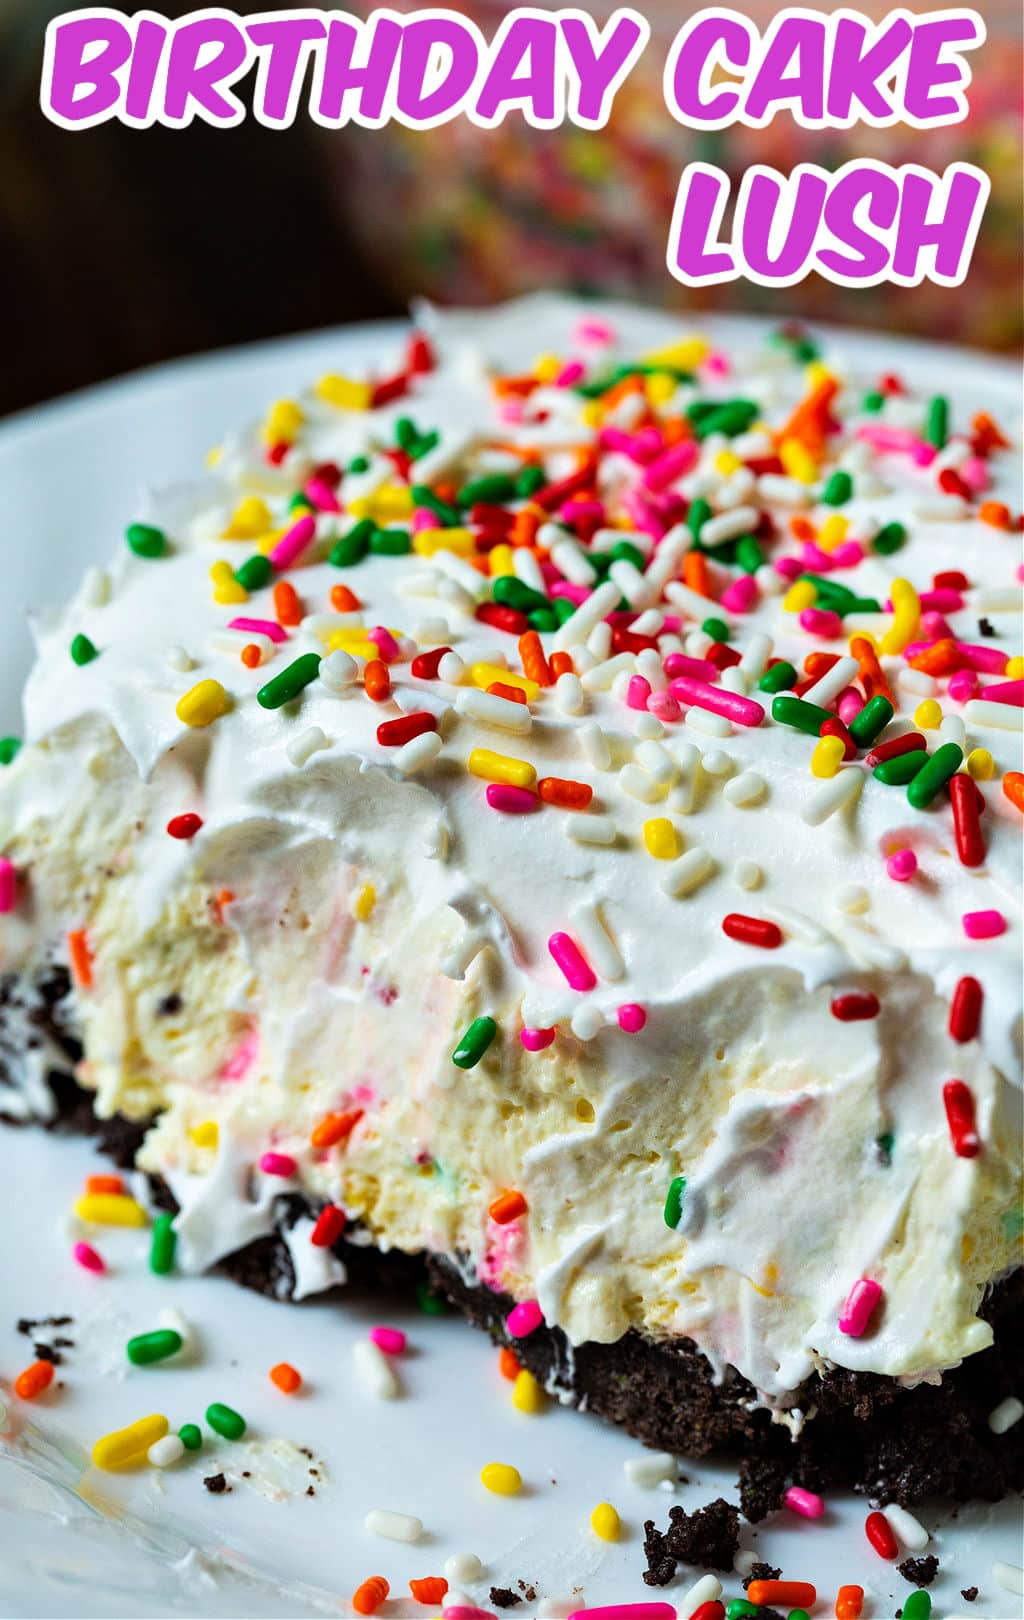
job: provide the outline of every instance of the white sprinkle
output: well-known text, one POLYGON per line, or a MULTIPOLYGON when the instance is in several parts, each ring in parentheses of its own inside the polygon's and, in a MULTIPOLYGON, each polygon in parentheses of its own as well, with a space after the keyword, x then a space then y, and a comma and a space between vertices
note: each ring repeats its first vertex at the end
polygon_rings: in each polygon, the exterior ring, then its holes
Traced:
POLYGON ((837 909, 851 915, 861 914, 867 911, 870 905, 870 898, 868 890, 863 885, 851 883, 842 886, 836 892, 834 898, 837 909))
POLYGON ((839 935, 853 957, 864 966, 888 972, 900 972, 907 966, 907 958, 905 952, 880 940, 866 925, 850 921, 844 927, 839 935))
POLYGON ((538 530, 537 539, 539 544, 545 545, 545 530, 558 537, 549 549, 552 561, 567 581, 578 586, 589 587, 596 577, 596 571, 576 539, 565 536, 563 531, 556 525, 545 525, 538 530))
POLYGON ((611 754, 608 740, 605 733, 596 721, 591 720, 583 723, 578 729, 578 740, 585 758, 596 769, 604 771, 611 769, 611 754))
POLYGON ((754 577, 762 597, 776 597, 783 594, 783 580, 771 564, 766 562, 756 569, 754 577))
POLYGON ((1024 730, 1024 709, 1008 704, 976 699, 967 702, 964 708, 964 718, 968 727, 977 727, 1016 731, 1024 730))
POLYGON ((191 1323, 174 1307, 165 1307, 158 1312, 158 1326, 177 1332, 182 1342, 182 1347, 176 1359, 176 1366, 196 1345, 195 1331, 191 1323))
POLYGON ((464 661, 457 652, 449 651, 442 656, 438 664, 438 675, 440 679, 448 684, 456 685, 460 683, 465 670, 465 665, 464 661))
POLYGON ((669 866, 662 879, 662 888, 669 896, 678 897, 690 893, 710 877, 715 867, 715 862, 706 850, 698 845, 687 852, 669 866))
POLYGON ((904 666, 897 672, 897 684, 900 689, 915 695, 925 697, 934 696, 939 690, 938 681, 933 677, 924 671, 904 666))
POLYGON ((440 583, 439 576, 432 570, 425 568, 413 573, 400 576, 396 582, 397 593, 402 596, 423 597, 437 595, 440 583))
POLYGON ((411 1543, 419 1540, 423 1531, 423 1524, 419 1518, 390 1510, 372 1509, 365 1515, 364 1526, 368 1532, 379 1537, 399 1542, 411 1543))
POLYGON ((309 727, 289 742, 286 748, 286 754, 291 764, 297 768, 301 768, 311 758, 313 754, 330 746, 329 740, 321 728, 315 725, 309 727))
POLYGON ((94 608, 106 605, 110 597, 110 575, 104 570, 94 567, 88 569, 84 575, 81 587, 81 599, 83 607, 94 608))
POLYGON ((684 652, 684 646, 681 637, 674 632, 664 632, 658 636, 658 650, 663 658, 667 658, 671 652, 684 652))
POLYGON ((184 1453, 185 1447, 179 1435, 168 1433, 152 1444, 147 1450, 147 1460, 154 1466, 160 1468, 166 1468, 180 1460, 184 1453))
POLYGON ((595 1038, 604 1025, 604 1017, 600 1010, 591 1003, 579 1008, 573 1013, 570 1026, 574 1035, 583 1042, 587 1042, 595 1038))
MULTIPOLYGON (((755 804, 764 797, 767 787, 765 779, 756 771, 745 771, 727 783, 722 792, 728 802, 735 806, 746 806, 755 804)), ((705 767, 707 762, 705 757, 705 767)))
MULTIPOLYGON (((707 598, 694 591, 679 581, 669 579, 664 588, 664 594, 673 605, 701 624, 708 615, 709 602, 707 598)), ((710 636, 705 645, 711 645, 710 636)))
POLYGON ((645 571, 645 577, 650 585, 657 591, 661 591, 676 572, 684 554, 689 550, 691 543, 691 536, 686 525, 680 523, 668 531, 660 543, 652 560, 645 571))
POLYGON ((611 935, 607 922, 601 913, 598 902, 587 899, 578 903, 571 911, 571 918, 585 954, 599 975, 610 982, 616 982, 623 976, 625 969, 618 945, 611 935))
POLYGON ((725 717, 694 705, 687 710, 684 718, 687 726, 711 737, 724 738, 733 735, 732 723, 725 717))
POLYGON ((630 763, 622 768, 617 779, 620 789, 630 797, 644 804, 654 804, 662 795, 663 787, 650 773, 634 763, 630 763))
POLYGON ((415 622, 413 629, 413 637, 419 646, 436 646, 446 644, 449 640, 451 633, 448 621, 440 616, 415 622))
POLYGON ((352 1355, 358 1375, 365 1388, 371 1393, 382 1399, 394 1399, 400 1394, 400 1386, 390 1358, 370 1339, 358 1339, 354 1345, 352 1355))
POLYGON ((431 556, 432 566, 441 570, 448 580, 453 582, 475 603, 479 604, 490 595, 491 585, 490 579, 482 575, 462 558, 447 550, 439 550, 431 556))
POLYGON ((444 1564, 444 1574, 450 1581, 471 1584, 479 1580, 483 1572, 483 1563, 474 1553, 457 1553, 448 1557, 444 1564))
POLYGON ((638 741, 660 741, 665 735, 665 727, 654 715, 646 711, 641 711, 637 713, 634 729, 634 735, 638 741))
POLYGON ((530 588, 546 595, 546 586, 540 566, 531 550, 523 545, 513 549, 513 565, 515 576, 530 588))
POLYGON ((664 671, 662 658, 654 648, 644 648, 636 657, 636 671, 647 680, 653 691, 662 691, 667 689, 668 681, 664 671))
POLYGON ((856 768, 841 768, 833 778, 825 782, 806 803, 801 812, 801 818, 808 826, 818 826, 838 812, 853 804, 860 793, 864 779, 860 770, 856 768))
POLYGON ((172 645, 167 649, 166 660, 169 667, 174 670, 183 673, 194 669, 194 662, 186 650, 179 645, 172 645))
POLYGON ((555 634, 553 647, 557 651, 565 651, 585 641, 596 624, 617 607, 620 597, 619 587, 611 581, 605 581, 592 592, 555 634))
POLYGON ((969 504, 958 495, 943 497, 937 497, 921 503, 914 512, 914 516, 922 521, 944 522, 964 520, 969 514, 969 504))
POLYGON ((588 651, 599 664, 608 659, 611 653, 612 631, 607 622, 601 621, 590 633, 585 644, 588 651))
POLYGON ((882 612, 850 613, 844 617, 844 633, 848 631, 852 633, 864 633, 875 636, 881 636, 891 627, 892 621, 889 615, 882 612))
POLYGON ((579 1607, 579 1600, 548 1597, 540 1600, 536 1612, 537 1620, 566 1620, 579 1607))
POLYGON ((337 649, 322 659, 319 668, 319 680, 328 690, 334 693, 342 692, 355 683, 359 672, 359 664, 350 654, 341 649, 337 649))
POLYGON ((573 659, 576 672, 580 677, 594 667, 597 661, 586 646, 582 645, 574 648, 573 659))
POLYGON ((726 690, 732 691, 740 695, 747 695, 749 688, 749 678, 738 664, 727 667, 720 675, 720 686, 726 690))
POLYGON ((464 979, 466 971, 470 964, 489 942, 482 933, 474 929, 467 929, 446 955, 441 960, 441 971, 446 977, 460 981, 464 979))
POLYGON ((266 634, 227 629, 221 629, 211 633, 208 644, 213 651, 238 656, 243 648, 248 645, 256 646, 260 654, 259 663, 264 664, 274 654, 275 643, 266 634))
POLYGON ((678 1471, 676 1458, 670 1453, 645 1450, 635 1456, 627 1458, 624 1464, 625 1477, 630 1484, 646 1489, 656 1488, 664 1481, 677 1483, 678 1471))
POLYGON ((979 613, 1013 612, 1020 613, 1024 608, 1024 592, 1018 587, 997 587, 980 590, 974 595, 973 606, 979 613))
POLYGON ((611 818, 603 815, 575 814, 566 818, 563 823, 565 835, 573 842, 585 845, 609 846, 615 843, 616 835, 616 827, 611 818))
POLYGON ((678 773, 678 764, 674 757, 661 742, 650 740, 643 740, 635 746, 634 755, 636 762, 663 787, 671 784, 678 773))
POLYGON ((457 696, 457 709, 460 714, 478 721, 482 725, 499 729, 520 736, 528 735, 532 727, 532 715, 528 706, 475 688, 463 688, 457 696))
POLYGON ((616 544, 627 542, 643 553, 645 557, 649 556, 654 547, 653 539, 644 532, 605 527, 597 529, 592 538, 591 545, 598 551, 611 550, 616 544))
POLYGON ((658 590, 628 557, 622 557, 612 563, 608 571, 610 577, 619 588, 622 595, 632 607, 640 609, 650 606, 657 598, 658 590))
POLYGON ((703 658, 707 652, 714 644, 714 638, 701 628, 688 631, 683 650, 690 656, 697 658, 703 658))
POLYGON ((470 618, 475 618, 477 600, 465 590, 454 579, 444 578, 439 581, 437 589, 437 594, 448 606, 451 610, 461 613, 470 618))
POLYGON ((735 768, 733 759, 727 751, 720 749, 705 750, 702 760, 703 768, 710 777, 728 777, 735 768))
POLYGON ((630 628, 633 634, 644 636, 657 636, 664 624, 664 614, 660 608, 648 608, 638 616, 630 628))
POLYGON ((627 651, 623 651, 599 662, 580 676, 585 691, 609 690, 617 676, 622 672, 631 673, 635 670, 636 654, 627 651))
POLYGON ((1014 1594, 1024 1594, 1024 1568, 1001 1561, 992 1564, 992 1578, 1005 1590, 1014 1594))
POLYGON ((680 1604, 679 1613, 685 1616, 693 1613, 701 1604, 717 1600, 721 1595, 723 1588, 721 1581, 709 1574, 700 1578, 683 1597, 680 1604))
POLYGON ((939 726, 939 738, 942 743, 952 742, 964 749, 966 741, 966 729, 963 719, 958 715, 951 714, 945 716, 939 726))
POLYGON ((303 633, 325 642, 338 631, 365 627, 365 619, 361 610, 343 613, 324 613, 307 615, 302 620, 299 628, 303 633))
POLYGON ((432 687, 414 686, 406 686, 393 689, 391 697, 403 714, 410 714, 428 712, 442 723, 453 714, 452 705, 447 700, 447 695, 441 696, 432 687))
POLYGON ((735 1555, 733 1568, 736 1573, 742 1577, 750 1574, 754 1566, 759 1560, 758 1552, 746 1549, 739 1549, 735 1555))
POLYGON ((627 703, 629 688, 632 677, 631 671, 623 668, 615 677, 610 688, 612 699, 624 705, 627 703))
POLYGON ((848 656, 840 656, 835 664, 823 674, 815 684, 803 693, 803 700, 821 707, 827 707, 851 681, 857 675, 859 666, 855 658, 848 656))
POLYGON ((929 1533, 911 1513, 897 1504, 890 1504, 882 1510, 894 1533, 910 1552, 920 1552, 927 1546, 930 1539, 929 1533))
POLYGON ((988 1425, 991 1431, 998 1435, 1004 1434, 1018 1422, 1024 1414, 1024 1403, 1015 1396, 1009 1396, 997 1405, 990 1413, 988 1419, 988 1425))
POLYGON ((411 775, 422 769, 436 758, 441 751, 442 739, 438 732, 429 731, 411 739, 396 750, 390 761, 397 770, 406 775, 411 775))
POLYGON ((828 938, 827 933, 804 912, 798 909, 772 903, 763 905, 761 909, 768 918, 774 921, 792 937, 810 945, 824 945, 828 938))
POLYGON ((758 888, 762 882, 764 874, 761 867, 751 859, 742 859, 736 863, 733 872, 733 877, 738 886, 745 891, 752 891, 758 888))
POLYGON ((701 761, 701 753, 695 744, 685 741, 677 741, 674 750, 680 778, 672 792, 671 807, 686 815, 692 812, 697 797, 698 768, 701 761))
POLYGON ((742 505, 709 518, 702 524, 699 537, 701 544, 714 547, 756 529, 760 521, 760 512, 750 505, 742 505))
POLYGON ((792 508, 800 508, 809 505, 811 496, 809 488, 798 480, 777 473, 763 473, 758 479, 758 491, 761 496, 773 503, 792 508))
POLYGON ((582 685, 578 676, 573 671, 567 671, 559 676, 555 684, 555 697, 561 712, 570 715, 577 715, 583 712, 586 701, 582 685))

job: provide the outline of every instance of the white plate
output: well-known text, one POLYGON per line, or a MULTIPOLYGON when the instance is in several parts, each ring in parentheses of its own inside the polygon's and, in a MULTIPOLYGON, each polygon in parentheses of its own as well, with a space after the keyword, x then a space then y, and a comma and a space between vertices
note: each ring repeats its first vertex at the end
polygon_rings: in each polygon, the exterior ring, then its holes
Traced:
MULTIPOLYGON (((683 1598, 694 1577, 685 1572, 662 1594, 642 1586, 642 1524, 649 1517, 664 1527, 673 1500, 693 1509, 720 1494, 736 1499, 732 1468, 683 1464, 691 1483, 672 1492, 633 1488, 622 1471, 638 1444, 596 1420, 558 1409, 533 1418, 514 1411, 487 1340, 456 1320, 425 1317, 401 1302, 343 1299, 286 1307, 246 1293, 219 1277, 154 1279, 147 1271, 145 1236, 112 1232, 100 1244, 113 1269, 105 1279, 89 1277, 71 1262, 67 1212, 87 1170, 103 1168, 89 1144, 0 1128, 0 1185, 5 1191, 0 1267, 0 1389, 31 1357, 30 1341, 15 1331, 16 1318, 71 1314, 73 1340, 55 1386, 30 1409, 10 1397, 7 1428, 0 1431, 0 1615, 197 1616, 346 1614, 355 1584, 378 1571, 392 1581, 386 1617, 433 1614, 407 1599, 408 1577, 439 1573, 448 1554, 466 1548, 483 1558, 487 1574, 469 1592, 488 1608, 488 1587, 530 1582, 541 1596, 589 1604, 683 1598), (101 1475, 87 1467, 95 1437, 152 1410, 166 1410, 174 1425, 196 1419, 216 1399, 244 1412, 253 1446, 209 1445, 168 1474, 101 1475), (405 1327, 413 1349, 402 1364, 403 1398, 388 1404, 369 1398, 352 1369, 352 1346, 374 1321, 405 1327), (129 1368, 122 1345, 170 1303, 199 1331, 199 1347, 189 1365, 129 1368), (362 1525, 372 1506, 419 1515, 426 1535, 415 1547, 377 1540, 362 1525), (478 1484, 479 1469, 491 1459, 515 1463, 528 1486, 518 1499, 492 1497, 478 1484), (614 1547, 597 1541, 587 1526, 592 1507, 612 1501, 624 1520, 624 1539, 614 1547), (288 1400, 271 1386, 266 1372, 279 1359, 295 1363, 308 1382, 302 1396, 288 1400), (230 1495, 209 1495, 201 1481, 226 1464, 235 1483, 230 1495)), ((4 493, 4 586, 0 648, 0 730, 18 729, 17 694, 31 654, 21 609, 73 590, 84 567, 109 556, 141 485, 189 477, 222 430, 318 374, 364 357, 398 329, 389 325, 318 334, 163 367, 27 414, 0 427, 0 488, 4 493)), ((790 1577, 817 1581, 823 1616, 842 1582, 866 1587, 865 1620, 893 1616, 912 1589, 868 1548, 862 1529, 867 1505, 851 1498, 832 1501, 827 1518, 813 1525, 781 1514, 741 1539, 790 1577)), ((934 1616, 1018 1620, 1021 1605, 991 1580, 992 1561, 1022 1562, 1019 1508, 1010 1502, 997 1509, 921 1510, 942 1569, 931 1591, 934 1616), (964 1604, 959 1588, 977 1584, 978 1601, 964 1604)), ((856 335, 887 370, 910 364, 951 392, 977 356, 856 335)), ((1012 386, 1013 368, 986 359, 994 381, 1012 386)), ((723 339, 740 322, 702 322, 723 339)), ((742 1595, 736 1576, 725 1579, 728 1596, 742 1595)))

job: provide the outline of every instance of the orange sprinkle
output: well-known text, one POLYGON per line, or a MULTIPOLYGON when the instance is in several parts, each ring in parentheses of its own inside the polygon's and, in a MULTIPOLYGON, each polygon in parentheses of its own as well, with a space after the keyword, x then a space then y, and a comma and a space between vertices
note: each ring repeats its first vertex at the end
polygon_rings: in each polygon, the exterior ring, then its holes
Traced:
POLYGON ((423 1604, 442 1604, 448 1590, 448 1581, 443 1577, 429 1577, 417 1579, 410 1579, 409 1584, 410 1592, 416 1601, 423 1604))
POLYGON ((937 641, 907 661, 911 667, 935 676, 950 674, 960 666, 960 655, 955 641, 951 638, 944 638, 937 641))
POLYGON ((801 439, 812 448, 822 442, 826 428, 828 407, 838 390, 838 382, 829 375, 821 379, 796 407, 788 422, 776 436, 779 442, 792 437, 801 439))
POLYGON ((979 506, 977 514, 979 519, 989 525, 1000 529, 1007 530, 1011 527, 1011 517, 1009 509, 1004 503, 993 501, 985 501, 979 506))
POLYGON ((538 794, 542 801, 559 807, 582 811, 589 805, 593 796, 593 789, 587 784, 571 780, 548 777, 539 779, 537 786, 538 794))
POLYGON ((489 1206, 488 1212, 491 1219, 500 1225, 507 1224, 528 1212, 527 1201, 521 1192, 510 1188, 496 1197, 489 1206))
POLYGON ((71 930, 66 937, 69 952, 71 972, 75 982, 80 989, 90 989, 93 984, 93 956, 88 941, 86 929, 71 930))
POLYGON ((790 532, 797 541, 808 542, 815 540, 817 531, 814 524, 805 516, 801 514, 793 514, 789 520, 790 532))
POLYGON ((884 696, 897 707, 887 679, 878 659, 874 646, 866 637, 856 635, 850 638, 849 647, 850 653, 858 661, 859 675, 866 697, 870 699, 878 694, 884 696))
POLYGON ((486 689, 488 694, 500 697, 527 706, 527 699, 525 693, 520 689, 499 681, 494 681, 486 689))
POLYGON ((522 1369, 514 1352, 509 1347, 502 1347, 499 1353, 499 1369, 502 1377, 509 1381, 514 1382, 522 1369))
POLYGON ((385 663, 379 659, 372 659, 367 663, 364 674, 364 686, 367 694, 374 702, 384 702, 390 697, 391 689, 390 675, 385 663))
POLYGON ((1024 773, 1012 771, 1006 773, 1002 779, 1002 789, 1005 796, 1020 810, 1024 813, 1024 773))
POLYGON ((358 611, 362 605, 361 601, 347 585, 341 584, 336 584, 331 587, 330 594, 331 605, 337 612, 345 612, 358 611))
POLYGON ((551 673, 538 633, 531 629, 519 637, 518 648, 524 674, 542 688, 552 685, 551 673))
POLYGON ((449 505, 457 504, 458 496, 458 492, 455 485, 449 482, 440 482, 435 487, 435 492, 439 500, 449 505))
POLYGON ((836 1599, 835 1610, 836 1620, 858 1620, 862 1612, 864 1596, 864 1591, 862 1587, 855 1585, 844 1585, 839 1588, 836 1599))
POLYGON ((125 1191, 124 1181, 120 1175, 111 1173, 88 1174, 85 1181, 85 1191, 87 1195, 101 1195, 105 1194, 122 1195, 125 1191))
POLYGON ((683 557, 682 572, 683 581, 688 588, 703 597, 713 600, 713 590, 706 557, 698 551, 692 549, 683 557))
POLYGON ((816 679, 824 674, 834 666, 837 661, 837 655, 819 651, 807 653, 803 661, 803 669, 806 674, 816 679))
POLYGON ((347 1139, 363 1114, 362 1108, 345 1111, 329 1113, 314 1127, 310 1139, 313 1148, 324 1149, 334 1146, 347 1139))
POLYGON ((286 1362, 281 1362, 271 1368, 269 1374, 270 1379, 279 1390, 286 1394, 293 1394, 301 1388, 302 1380, 301 1376, 295 1368, 286 1362))
POLYGON ((35 1398, 48 1388, 54 1377, 54 1367, 50 1361, 39 1359, 19 1373, 14 1384, 15 1393, 22 1399, 31 1400, 35 1398))
POLYGON ((1002 449, 1009 448, 1009 443, 991 416, 983 410, 975 415, 972 422, 972 429, 975 453, 983 456, 993 449, 1002 449))
POLYGON ((274 586, 273 591, 274 609, 278 623, 283 627, 293 627, 298 625, 302 618, 302 608, 298 595, 289 581, 280 579, 274 586))
POLYGON ((535 509, 531 507, 525 507, 516 512, 509 536, 512 546, 532 546, 541 521, 541 514, 535 509))
POLYGON ((215 921, 219 923, 224 923, 224 912, 227 906, 231 904, 235 897, 234 892, 229 889, 224 888, 215 895, 211 903, 211 908, 215 921))
POLYGON ((552 675, 556 681, 563 673, 574 673, 574 665, 571 653, 564 651, 557 651, 552 653, 549 662, 552 675))
POLYGON ((361 1583, 352 1596, 351 1603, 356 1613, 362 1615, 373 1615, 387 1599, 390 1589, 388 1581, 382 1576, 377 1575, 369 1578, 361 1583))
POLYGON ((660 424, 664 443, 668 447, 690 438, 692 434, 689 423, 683 418, 675 416, 664 419, 660 424))
POLYGON ((805 1582, 767 1579, 752 1581, 747 1589, 747 1600, 756 1605, 784 1604, 793 1607, 809 1607, 816 1602, 817 1592, 813 1584, 805 1582))
POLYGON ((253 643, 249 643, 242 648, 240 656, 244 666, 248 668, 254 668, 259 666, 261 659, 261 652, 259 647, 253 643))

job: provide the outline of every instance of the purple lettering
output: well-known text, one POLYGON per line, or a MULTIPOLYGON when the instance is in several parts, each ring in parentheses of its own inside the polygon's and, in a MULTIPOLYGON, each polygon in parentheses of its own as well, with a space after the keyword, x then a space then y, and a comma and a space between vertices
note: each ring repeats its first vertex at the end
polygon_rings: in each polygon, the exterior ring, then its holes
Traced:
POLYGON ((894 275, 901 280, 917 284, 927 272, 932 279, 954 285, 963 281, 990 188, 987 177, 971 166, 955 164, 949 167, 941 178, 911 169, 905 171, 892 267, 894 275), (928 248, 934 248, 934 274, 919 269, 920 256, 928 248), (932 204, 937 195, 940 200, 939 212, 933 212, 932 204))
POLYGON ((846 282, 851 280, 872 282, 882 278, 889 259, 889 249, 885 238, 861 227, 858 221, 858 211, 863 211, 869 223, 880 233, 888 232, 895 221, 900 202, 900 187, 893 175, 854 163, 846 166, 834 182, 825 203, 823 214, 824 225, 850 252, 845 254, 825 246, 818 251, 818 263, 825 273, 832 273, 846 282))
POLYGON ((609 38, 596 50, 589 29, 579 17, 565 16, 561 22, 563 36, 579 83, 578 116, 584 123, 599 126, 605 122, 609 110, 606 101, 608 94, 628 67, 632 56, 638 44, 647 40, 648 32, 635 17, 618 14, 615 20, 609 38))
POLYGON ((530 123, 552 125, 556 118, 555 91, 558 26, 554 18, 513 15, 510 24, 502 36, 477 102, 477 112, 479 120, 488 124, 500 122, 509 108, 521 107, 530 123))
POLYGON ((402 42, 402 27, 397 21, 377 14, 371 29, 364 62, 356 62, 356 47, 363 37, 357 24, 335 15, 330 21, 317 106, 317 118, 325 124, 340 125, 349 119, 343 103, 350 94, 359 94, 359 121, 370 124, 380 123, 393 69, 402 42))
POLYGON ((825 19, 784 14, 770 42, 746 101, 746 114, 750 120, 760 123, 782 107, 792 105, 799 109, 802 120, 819 123, 823 116, 826 25, 825 19), (785 71, 795 63, 793 72, 785 71))
POLYGON ((980 42, 976 19, 965 13, 961 16, 918 19, 914 28, 908 64, 904 102, 910 117, 919 122, 956 122, 965 116, 966 108, 964 96, 931 94, 941 85, 962 85, 970 77, 965 65, 960 60, 942 61, 944 46, 958 42, 970 49, 980 42))
POLYGON ((733 279, 736 274, 735 259, 715 238, 721 222, 729 187, 728 177, 720 169, 693 163, 684 170, 677 195, 669 243, 668 268, 674 277, 684 283, 697 284, 733 279))
POLYGON ((723 89, 706 101, 702 97, 703 82, 713 56, 720 50, 726 66, 737 72, 746 67, 750 59, 752 30, 737 18, 711 16, 700 19, 681 36, 674 62, 670 61, 671 80, 666 81, 675 113, 683 122, 694 125, 728 121, 736 112, 741 98, 735 89, 723 89))
POLYGON ((246 37, 239 24, 224 17, 206 16, 178 26, 171 41, 168 62, 164 115, 171 123, 183 123, 191 119, 190 102, 194 102, 199 115, 211 123, 231 124, 238 122, 244 114, 233 98, 227 99, 217 87, 228 85, 240 76, 248 64, 249 52, 246 37))
POLYGON ((746 265, 755 280, 782 283, 795 281, 806 275, 812 255, 828 184, 823 175, 805 169, 785 180, 772 170, 753 171, 746 189, 746 203, 739 226, 746 265), (788 221, 783 219, 780 241, 779 205, 784 193, 788 193, 788 221))
POLYGON ((292 121, 309 44, 326 38, 326 29, 320 20, 300 17, 280 18, 247 24, 246 32, 250 41, 261 52, 260 77, 260 121, 274 125, 284 125, 292 121))
POLYGON ((906 16, 896 16, 874 42, 865 49, 869 31, 864 21, 849 15, 841 15, 837 21, 831 71, 828 84, 827 112, 830 122, 848 123, 854 116, 852 109, 855 100, 859 103, 865 118, 883 123, 892 117, 891 103, 880 91, 878 81, 890 77, 898 60, 913 38, 914 29, 906 16))
POLYGON ((415 17, 404 25, 396 98, 396 110, 410 125, 436 122, 455 111, 473 83, 478 65, 477 46, 466 25, 453 19, 415 17), (439 51, 448 55, 440 82, 427 94, 424 88, 432 65, 437 61, 439 51))
POLYGON ((48 91, 44 83, 43 106, 51 111, 56 121, 72 125, 100 122, 111 115, 121 96, 121 86, 116 75, 130 59, 132 48, 132 36, 125 22, 111 17, 86 17, 52 24, 47 32, 47 51, 49 70, 48 91))

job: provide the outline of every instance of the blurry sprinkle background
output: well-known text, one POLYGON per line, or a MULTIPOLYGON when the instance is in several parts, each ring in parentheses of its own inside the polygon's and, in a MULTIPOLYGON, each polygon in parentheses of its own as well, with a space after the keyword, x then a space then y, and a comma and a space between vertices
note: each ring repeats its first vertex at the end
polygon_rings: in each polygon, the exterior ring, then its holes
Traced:
MULTIPOLYGON (((0 368, 0 414, 151 362, 243 341, 401 311, 414 292, 453 302, 482 303, 541 286, 620 295, 678 307, 743 309, 837 321, 1006 350, 1021 343, 1021 9, 1016 0, 974 0, 990 31, 986 45, 973 53, 967 124, 925 132, 904 129, 811 133, 780 116, 764 131, 688 132, 671 121, 662 101, 661 73, 669 42, 692 6, 645 0, 652 41, 618 96, 606 131, 534 131, 515 116, 492 132, 459 120, 434 131, 323 131, 301 116, 287 132, 267 131, 250 119, 234 130, 132 131, 113 123, 73 135, 48 124, 37 107, 43 35, 48 18, 72 7, 70 0, 0 0, 0 293, 4 315, 0 368), (968 279, 962 287, 843 289, 814 277, 789 290, 766 290, 741 281, 692 293, 671 280, 664 266, 665 244, 679 173, 694 158, 716 163, 736 178, 755 160, 787 171, 803 160, 835 167, 856 154, 941 169, 958 158, 986 169, 993 187, 968 279)), ((508 6, 493 0, 457 4, 490 37, 508 6)), ((763 29, 775 11, 767 0, 749 0, 745 9, 763 29)), ((590 0, 588 9, 601 21, 614 0, 590 0)), ((175 17, 195 7, 173 0, 159 9, 175 17)), ((860 0, 858 9, 883 16, 881 0, 860 0)), ((371 11, 373 0, 354 0, 351 10, 371 11)), ((267 9, 241 0, 240 14, 267 9)))

